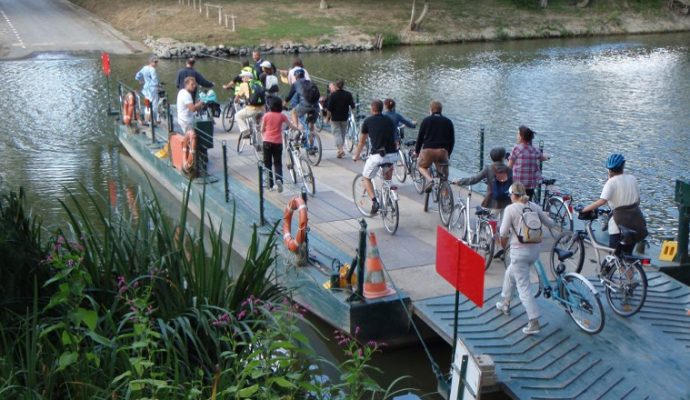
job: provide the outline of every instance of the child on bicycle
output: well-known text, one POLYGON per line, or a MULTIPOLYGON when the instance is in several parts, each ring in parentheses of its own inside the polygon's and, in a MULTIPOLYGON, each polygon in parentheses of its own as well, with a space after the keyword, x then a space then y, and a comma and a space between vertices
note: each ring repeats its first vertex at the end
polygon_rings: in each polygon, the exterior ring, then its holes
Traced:
POLYGON ((529 320, 527 325, 521 330, 525 335, 537 334, 540 330, 539 319, 540 313, 535 300, 529 290, 530 284, 530 268, 539 257, 541 246, 541 239, 537 240, 525 234, 525 227, 530 227, 533 220, 538 217, 539 228, 541 231, 541 222, 547 226, 554 226, 554 223, 538 204, 530 202, 525 186, 519 182, 515 182, 510 187, 509 191, 512 204, 505 208, 500 230, 501 244, 505 248, 510 238, 511 262, 505 273, 501 294, 502 300, 496 303, 496 308, 505 315, 510 315, 510 304, 514 287, 517 287, 518 295, 525 309, 529 320), (527 225, 528 213, 531 221, 527 225))

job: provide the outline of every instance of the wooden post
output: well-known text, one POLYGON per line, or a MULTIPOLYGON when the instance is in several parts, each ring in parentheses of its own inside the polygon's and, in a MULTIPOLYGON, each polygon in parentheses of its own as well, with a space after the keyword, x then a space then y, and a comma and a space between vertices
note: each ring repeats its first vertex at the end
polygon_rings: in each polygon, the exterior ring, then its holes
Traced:
POLYGON ((209 5, 207 2, 205 5, 204 3, 206 10, 206 18, 209 18, 209 5))
POLYGON ((231 31, 233 32, 237 31, 235 30, 236 28, 235 21, 236 17, 235 15, 231 15, 232 24, 232 28, 231 31))
POLYGON ((226 14, 224 14, 225 27, 228 28, 228 15, 226 14))
POLYGON ((222 6, 219 6, 218 9, 218 15, 219 21, 219 25, 222 25, 222 6))

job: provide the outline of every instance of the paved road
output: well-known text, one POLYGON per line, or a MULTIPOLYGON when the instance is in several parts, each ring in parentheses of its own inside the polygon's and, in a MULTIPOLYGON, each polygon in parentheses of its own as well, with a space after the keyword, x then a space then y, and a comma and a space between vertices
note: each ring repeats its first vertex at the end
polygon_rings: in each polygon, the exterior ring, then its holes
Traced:
POLYGON ((34 52, 61 51, 99 51, 103 50, 114 53, 123 54, 146 50, 142 44, 130 41, 123 35, 91 14, 65 0, 0 0, 0 58, 19 58, 27 56, 34 52))

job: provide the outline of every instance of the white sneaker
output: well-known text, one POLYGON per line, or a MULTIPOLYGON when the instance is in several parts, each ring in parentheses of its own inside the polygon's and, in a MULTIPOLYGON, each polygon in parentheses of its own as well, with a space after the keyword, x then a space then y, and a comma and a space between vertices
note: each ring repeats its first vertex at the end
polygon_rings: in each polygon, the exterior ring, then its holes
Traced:
POLYGON ((282 193, 283 191, 283 185, 282 181, 278 180, 277 182, 276 180, 276 185, 278 193, 282 193))
POLYGON ((510 303, 508 302, 504 302, 503 300, 496 303, 496 309, 497 309, 505 315, 507 316, 510 315, 510 303))
POLYGON ((527 326, 522 329, 523 334, 529 335, 536 334, 540 332, 540 327, 538 319, 532 319, 528 322, 527 326))

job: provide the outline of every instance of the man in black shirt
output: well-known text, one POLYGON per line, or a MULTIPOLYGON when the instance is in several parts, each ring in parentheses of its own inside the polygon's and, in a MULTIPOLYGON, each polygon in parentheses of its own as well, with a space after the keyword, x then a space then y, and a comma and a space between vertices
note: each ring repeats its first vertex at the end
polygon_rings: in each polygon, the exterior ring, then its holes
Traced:
MULTIPOLYGON (((379 204, 375 196, 372 182, 371 181, 376 175, 381 164, 388 163, 394 164, 397 160, 397 151, 394 139, 396 127, 391 119, 381 114, 383 109, 383 102, 380 100, 374 100, 371 104, 371 116, 367 118, 363 121, 358 145, 353 156, 353 161, 357 161, 368 137, 370 138, 371 146, 371 153, 367 159, 362 173, 363 177, 363 183, 369 196, 372 200, 371 214, 375 214, 379 208, 379 204)), ((391 167, 384 171, 384 179, 391 180, 393 170, 391 167)))
POLYGON ((432 101, 430 105, 430 115, 423 120, 419 128, 415 151, 419 155, 417 164, 419 171, 426 180, 425 191, 430 192, 433 185, 432 177, 429 168, 433 162, 435 163, 437 171, 448 176, 447 166, 449 157, 452 152, 454 145, 454 127, 452 121, 441 114, 442 108, 442 104, 438 101, 432 101), (440 163, 447 165, 441 168, 440 163))
MULTIPOLYGON (((198 72, 194 69, 195 59, 194 57, 189 57, 186 62, 186 67, 181 69, 177 73, 177 86, 178 90, 185 88, 184 81, 186 77, 190 76, 194 77, 199 86, 206 88, 214 88, 214 83, 207 80, 198 72)), ((197 92, 196 90, 192 94, 193 100, 195 100, 197 92)))
POLYGON ((336 137, 337 157, 342 158, 345 154, 343 149, 344 139, 347 129, 350 112, 355 106, 353 97, 351 93, 343 89, 345 82, 341 79, 337 79, 333 85, 335 90, 328 96, 326 107, 333 135, 336 137))

